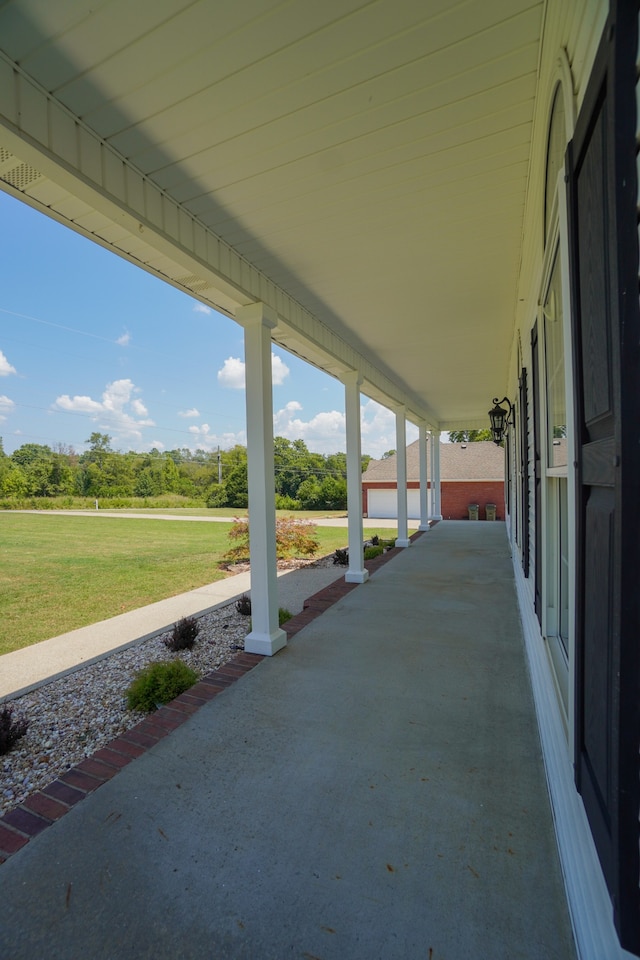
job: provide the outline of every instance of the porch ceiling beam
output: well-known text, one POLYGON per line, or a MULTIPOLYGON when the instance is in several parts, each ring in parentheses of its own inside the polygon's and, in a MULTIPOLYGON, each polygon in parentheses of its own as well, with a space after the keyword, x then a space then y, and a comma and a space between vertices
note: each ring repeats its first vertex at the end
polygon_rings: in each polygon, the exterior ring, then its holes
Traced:
POLYGON ((120 231, 116 243, 56 212, 55 207, 19 188, 11 191, 37 208, 159 276, 233 319, 239 308, 261 301, 277 314, 278 322, 272 340, 336 376, 358 369, 363 377, 363 392, 387 406, 405 405, 409 419, 424 420, 435 427, 436 421, 431 411, 416 397, 385 375, 373 362, 305 308, 203 224, 83 123, 9 58, 0 51, 0 145, 44 177, 105 218, 120 231))

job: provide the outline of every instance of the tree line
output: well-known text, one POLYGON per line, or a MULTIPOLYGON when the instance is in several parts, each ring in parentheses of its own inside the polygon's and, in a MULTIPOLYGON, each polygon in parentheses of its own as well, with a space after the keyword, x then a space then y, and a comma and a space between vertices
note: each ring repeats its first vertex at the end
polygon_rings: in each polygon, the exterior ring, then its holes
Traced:
MULTIPOLYGON (((79 497, 113 501, 134 498, 151 498, 170 495, 205 504, 210 507, 225 506, 244 509, 248 504, 247 471, 247 452, 244 446, 236 445, 227 450, 209 451, 184 448, 161 452, 154 448, 148 453, 122 452, 113 449, 111 436, 94 431, 87 441, 88 449, 81 453, 61 444, 53 449, 47 445, 26 443, 9 455, 5 454, 0 438, 0 499, 11 502, 28 498, 79 497)), ((304 441, 274 437, 276 507, 283 509, 346 509, 346 453, 325 455, 309 451, 304 441)), ((371 458, 366 455, 361 458, 363 471, 371 458)))

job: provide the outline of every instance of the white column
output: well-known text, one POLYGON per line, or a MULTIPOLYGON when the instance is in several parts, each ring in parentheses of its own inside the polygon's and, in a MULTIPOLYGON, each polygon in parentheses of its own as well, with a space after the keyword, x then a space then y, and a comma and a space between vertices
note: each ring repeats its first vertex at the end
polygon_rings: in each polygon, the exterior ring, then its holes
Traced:
POLYGON ((345 575, 345 581, 352 583, 364 583, 369 575, 364 566, 362 500, 361 422, 360 401, 360 386, 362 379, 357 371, 345 373, 342 378, 345 388, 346 449, 347 463, 348 536, 349 568, 345 575))
POLYGON ((434 518, 435 510, 435 494, 433 478, 433 431, 429 430, 427 439, 428 449, 428 470, 429 478, 428 501, 428 511, 430 520, 434 518))
POLYGON ((279 627, 276 552, 272 385, 271 360, 271 329, 277 325, 276 313, 262 303, 254 303, 237 310, 236 319, 244 326, 246 388, 248 477, 251 583, 252 630, 245 639, 245 651, 270 656, 287 644, 287 634, 279 627))
POLYGON ((441 488, 440 465, 440 430, 434 430, 432 436, 433 442, 432 453, 433 451, 432 466, 432 481, 434 496, 434 507, 433 520, 442 520, 441 505, 441 488))
POLYGON ((419 438, 419 477, 420 485, 419 489, 420 511, 420 520, 419 531, 427 531, 430 529, 428 521, 427 488, 428 481, 427 474, 427 436, 426 423, 423 421, 418 424, 419 438))
POLYGON ((395 547, 410 547, 410 541, 408 537, 407 508, 407 477, 406 454, 406 423, 405 414, 406 410, 404 406, 399 406, 395 409, 396 423, 396 452, 397 474, 397 509, 398 535, 395 543, 395 547))

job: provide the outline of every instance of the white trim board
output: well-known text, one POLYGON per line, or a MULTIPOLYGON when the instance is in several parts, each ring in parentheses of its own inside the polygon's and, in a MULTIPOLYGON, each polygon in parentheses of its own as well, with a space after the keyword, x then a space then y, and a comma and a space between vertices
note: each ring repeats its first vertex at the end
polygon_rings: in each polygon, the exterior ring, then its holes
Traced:
POLYGON ((547 656, 528 588, 520 564, 514 556, 515 580, 527 657, 559 854, 563 873, 568 904, 579 960, 633 960, 632 955, 621 948, 613 922, 612 907, 581 798, 576 789, 562 721, 547 656))

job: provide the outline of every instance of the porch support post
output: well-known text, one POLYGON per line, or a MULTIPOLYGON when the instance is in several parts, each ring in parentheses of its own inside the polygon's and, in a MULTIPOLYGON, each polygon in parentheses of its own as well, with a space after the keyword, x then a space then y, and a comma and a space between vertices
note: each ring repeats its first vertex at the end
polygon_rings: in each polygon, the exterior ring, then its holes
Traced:
POLYGON ((423 421, 418 424, 419 438, 418 436, 419 448, 419 482, 420 520, 419 531, 427 531, 430 529, 428 519, 427 492, 428 481, 427 476, 427 436, 426 423, 423 421))
POLYGON ((441 487, 440 464, 440 431, 435 429, 432 433, 432 475, 433 497, 433 520, 442 520, 441 505, 441 487))
POLYGON ((407 508, 407 477, 406 454, 406 421, 405 417, 406 409, 403 404, 395 408, 396 424, 396 452, 397 474, 397 509, 398 535, 395 543, 395 547, 410 547, 410 541, 408 537, 407 508))
POLYGON ((248 495, 249 503, 252 629, 245 639, 245 648, 247 652, 270 656, 286 645, 288 635, 279 627, 275 525, 275 504, 271 346, 271 330, 277 325, 276 313, 261 302, 239 308, 235 317, 244 328, 245 352, 247 443, 248 466, 248 495))
POLYGON ((348 541, 349 568, 345 575, 345 581, 352 583, 364 583, 369 575, 364 566, 362 500, 361 418, 360 403, 360 387, 362 379, 358 371, 349 371, 341 377, 345 387, 345 404, 347 475, 348 541))

